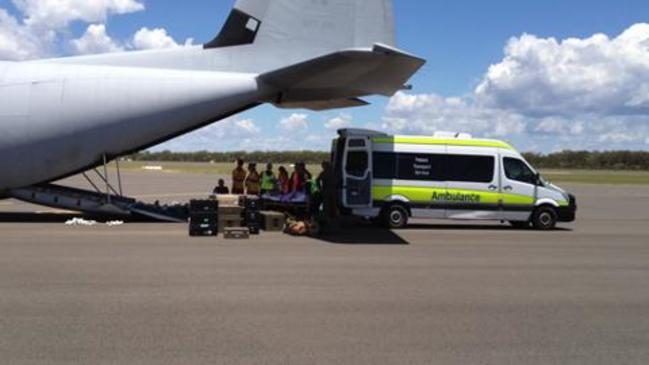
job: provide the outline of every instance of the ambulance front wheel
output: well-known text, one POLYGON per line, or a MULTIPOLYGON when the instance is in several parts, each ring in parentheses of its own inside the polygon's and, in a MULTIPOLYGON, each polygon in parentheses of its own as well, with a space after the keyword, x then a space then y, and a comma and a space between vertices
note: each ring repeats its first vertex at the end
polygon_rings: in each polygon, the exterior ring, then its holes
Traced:
POLYGON ((536 209, 533 214, 531 219, 532 224, 535 229, 540 230, 546 231, 555 229, 557 224, 558 218, 558 214, 556 210, 552 207, 548 206, 541 206, 536 209))
POLYGON ((391 229, 401 229, 407 227, 409 217, 408 212, 406 208, 400 205, 390 205, 384 212, 383 215, 383 219, 385 226, 391 229))

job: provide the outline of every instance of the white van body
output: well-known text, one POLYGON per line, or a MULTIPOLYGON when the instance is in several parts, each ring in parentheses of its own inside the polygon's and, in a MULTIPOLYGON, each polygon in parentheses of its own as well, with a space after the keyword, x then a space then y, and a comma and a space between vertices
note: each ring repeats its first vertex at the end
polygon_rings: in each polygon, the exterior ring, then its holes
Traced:
POLYGON ((380 218, 391 227, 398 228, 404 227, 409 218, 509 221, 516 226, 524 227, 531 224, 540 229, 551 229, 559 222, 570 222, 575 220, 576 208, 576 198, 560 188, 544 181, 540 176, 510 144, 496 140, 474 139, 464 134, 438 134, 433 137, 419 136, 392 136, 375 131, 347 129, 339 131, 339 138, 335 140, 332 156, 334 167, 342 179, 340 205, 353 215, 374 219, 380 218))

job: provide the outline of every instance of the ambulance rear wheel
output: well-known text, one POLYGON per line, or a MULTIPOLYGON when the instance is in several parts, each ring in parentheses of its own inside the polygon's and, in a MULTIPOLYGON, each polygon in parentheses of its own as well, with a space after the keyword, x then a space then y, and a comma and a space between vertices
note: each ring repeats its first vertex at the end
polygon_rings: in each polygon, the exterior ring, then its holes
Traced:
POLYGON ((532 223, 533 227, 537 230, 541 230, 546 231, 555 229, 558 219, 558 215, 556 211, 553 207, 547 206, 542 206, 536 209, 532 217, 532 223))
POLYGON ((409 216, 407 210, 403 207, 399 205, 392 205, 384 211, 384 222, 385 226, 391 229, 401 229, 406 227, 408 223, 409 216))

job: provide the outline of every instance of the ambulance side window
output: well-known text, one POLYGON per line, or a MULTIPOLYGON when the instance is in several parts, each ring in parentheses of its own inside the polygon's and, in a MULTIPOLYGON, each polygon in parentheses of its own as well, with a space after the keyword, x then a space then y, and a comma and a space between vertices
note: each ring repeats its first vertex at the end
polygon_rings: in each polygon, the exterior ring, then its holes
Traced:
POLYGON ((349 151, 347 156, 346 171, 348 175, 361 178, 365 176, 366 170, 367 172, 369 162, 368 153, 364 151, 349 151))
POLYGON ((395 153, 385 152, 373 152, 373 174, 374 178, 379 179, 394 179, 397 177, 396 172, 397 160, 397 156, 395 153))
POLYGON ((447 165, 447 180, 454 182, 464 182, 485 183, 489 183, 493 181, 495 172, 495 157, 489 156, 450 155, 449 154, 447 165))
POLYGON ((504 166, 506 177, 511 180, 530 184, 535 185, 536 183, 536 175, 522 160, 513 158, 504 158, 504 166))

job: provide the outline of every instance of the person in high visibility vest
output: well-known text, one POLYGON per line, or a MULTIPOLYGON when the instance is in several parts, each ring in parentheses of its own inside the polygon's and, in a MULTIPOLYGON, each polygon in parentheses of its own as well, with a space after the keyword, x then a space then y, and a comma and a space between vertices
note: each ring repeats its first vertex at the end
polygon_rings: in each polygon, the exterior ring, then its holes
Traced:
POLYGON ((275 176, 273 171, 273 167, 272 163, 268 163, 266 170, 262 173, 261 180, 261 193, 262 195, 273 192, 277 190, 277 180, 275 176))
POLYGON ((245 186, 246 172, 244 168, 244 161, 238 158, 237 163, 237 167, 233 170, 232 175, 232 188, 231 192, 235 195, 243 195, 245 192, 245 186))
POLYGON ((261 185, 261 178, 259 174, 256 169, 256 164, 250 163, 248 169, 248 175, 245 180, 246 194, 249 195, 260 195, 261 185))

